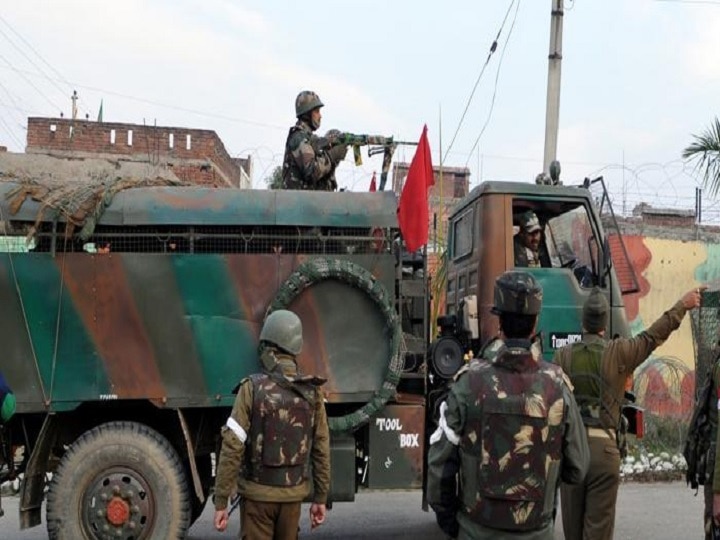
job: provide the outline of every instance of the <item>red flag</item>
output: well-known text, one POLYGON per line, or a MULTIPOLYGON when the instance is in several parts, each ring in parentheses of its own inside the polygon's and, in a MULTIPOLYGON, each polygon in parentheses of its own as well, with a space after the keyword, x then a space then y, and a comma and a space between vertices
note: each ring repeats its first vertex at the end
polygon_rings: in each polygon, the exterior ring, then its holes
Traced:
POLYGON ((410 165, 400 198, 398 210, 398 222, 408 251, 413 252, 427 243, 428 239, 429 220, 428 197, 428 188, 434 184, 434 176, 430 149, 427 137, 427 127, 425 125, 415 154, 410 165))
POLYGON ((376 180, 376 174, 374 171, 373 174, 370 185, 369 191, 371 192, 375 192, 377 191, 376 180))

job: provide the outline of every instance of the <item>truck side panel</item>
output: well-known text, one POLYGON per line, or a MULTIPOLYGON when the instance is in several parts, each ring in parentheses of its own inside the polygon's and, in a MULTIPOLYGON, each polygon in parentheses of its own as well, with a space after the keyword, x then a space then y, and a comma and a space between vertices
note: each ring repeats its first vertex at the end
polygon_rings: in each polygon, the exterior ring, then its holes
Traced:
MULTIPOLYGON (((51 400, 53 410, 68 410, 88 400, 149 399, 160 405, 191 407, 233 404, 232 390, 242 378, 257 370, 257 337, 267 308, 280 286, 305 258, 297 255, 251 254, 223 254, 69 253, 56 255, 26 253, 0 257, 0 299, 4 300, 2 335, 10 350, 3 363, 10 381, 20 381, 18 397, 21 412, 45 411, 45 399, 51 400), (25 325, 27 319, 35 355, 25 325), (35 374, 34 356, 41 376, 35 374), (34 387, 24 381, 36 380, 34 387)), ((379 309, 365 293, 337 280, 317 282, 299 295, 291 304, 305 322, 305 347, 298 361, 304 371, 327 377, 328 402, 365 402, 382 384, 389 356, 388 329, 379 309), (347 332, 348 315, 356 325, 356 331, 347 332)), ((394 261, 391 255, 358 255, 346 257, 371 271, 388 290, 394 290, 394 261)))

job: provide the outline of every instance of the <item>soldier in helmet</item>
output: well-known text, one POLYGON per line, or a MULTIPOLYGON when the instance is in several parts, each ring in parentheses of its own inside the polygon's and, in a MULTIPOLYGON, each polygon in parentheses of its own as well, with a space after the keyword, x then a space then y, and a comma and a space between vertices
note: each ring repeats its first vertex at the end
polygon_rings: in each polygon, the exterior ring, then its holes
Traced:
POLYGON ((506 539, 549 540, 553 538, 555 497, 560 479, 569 483, 582 482, 588 466, 589 452, 579 412, 567 380, 560 368, 541 359, 539 350, 532 342, 542 302, 542 288, 531 274, 520 271, 508 271, 499 276, 495 284, 493 313, 499 317, 500 347, 495 347, 494 359, 476 358, 459 371, 445 401, 440 405, 438 427, 431 437, 428 461, 428 501, 434 509, 439 527, 452 538, 490 540, 506 539))
POLYGON ((302 501, 310 494, 311 486, 309 479, 312 474, 312 504, 310 508, 310 520, 312 528, 323 524, 326 514, 326 502, 330 484, 329 432, 323 397, 320 387, 325 381, 316 377, 300 375, 295 361, 303 345, 301 321, 295 313, 285 310, 276 310, 267 317, 260 335, 260 356, 263 372, 242 380, 231 414, 222 430, 222 446, 217 467, 214 501, 216 530, 224 531, 228 521, 228 499, 236 491, 240 496, 241 538, 276 540, 297 539, 302 501))
POLYGON ((347 153, 347 145, 342 143, 329 146, 323 150, 319 150, 318 138, 314 133, 320 126, 322 117, 321 109, 324 105, 317 94, 311 91, 302 91, 297 96, 295 106, 297 122, 290 130, 287 138, 283 166, 283 189, 317 190, 332 191, 338 188, 335 176, 335 170, 337 166, 345 157, 347 153))

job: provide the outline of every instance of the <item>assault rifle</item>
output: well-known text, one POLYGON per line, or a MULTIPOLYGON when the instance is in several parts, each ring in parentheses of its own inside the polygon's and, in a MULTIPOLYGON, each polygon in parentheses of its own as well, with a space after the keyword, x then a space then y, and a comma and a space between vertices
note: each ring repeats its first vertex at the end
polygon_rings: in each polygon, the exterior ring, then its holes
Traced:
POLYGON ((355 165, 358 166, 362 165, 362 158, 360 150, 361 146, 368 146, 368 158, 383 152, 383 160, 379 188, 380 191, 384 190, 387 180, 388 173, 394 152, 398 145, 417 145, 417 142, 403 141, 395 141, 392 136, 372 135, 364 135, 342 132, 335 130, 329 130, 325 136, 316 138, 316 151, 322 151, 340 145, 352 146, 355 165))

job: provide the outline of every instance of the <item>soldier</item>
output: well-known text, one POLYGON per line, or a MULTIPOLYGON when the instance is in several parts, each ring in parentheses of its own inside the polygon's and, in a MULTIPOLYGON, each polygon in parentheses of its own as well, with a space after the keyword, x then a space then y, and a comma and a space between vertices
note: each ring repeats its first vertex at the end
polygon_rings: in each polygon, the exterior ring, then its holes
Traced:
POLYGON ((546 264, 541 264, 540 253, 540 246, 542 231, 537 215, 531 211, 526 211, 519 217, 519 232, 515 235, 514 240, 515 267, 534 267, 549 266, 546 264))
POLYGON ((463 539, 504 539, 549 540, 553 538, 555 497, 560 479, 572 483, 581 482, 588 467, 589 452, 578 409, 568 383, 560 367, 541 360, 538 347, 531 344, 542 302, 542 289, 532 275, 519 271, 507 271, 496 280, 493 313, 499 316, 501 342, 494 359, 476 358, 458 372, 445 402, 440 405, 439 427, 430 438, 427 499, 436 513, 438 525, 449 537, 463 539))
POLYGON ((241 382, 231 415, 222 429, 222 445, 217 468, 214 501, 216 510, 214 522, 217 530, 224 531, 228 521, 228 499, 236 490, 240 496, 241 538, 276 540, 297 539, 301 504, 310 492, 309 474, 312 469, 313 502, 310 508, 311 527, 315 528, 325 521, 326 503, 330 482, 329 430, 321 386, 325 381, 316 377, 300 375, 295 361, 303 345, 301 321, 294 312, 279 309, 268 315, 260 335, 262 373, 253 375, 241 382))
POLYGON ((618 433, 626 381, 640 364, 678 328, 686 312, 700 305, 700 289, 694 289, 686 294, 646 330, 632 338, 604 339, 610 309, 606 297, 599 288, 594 288, 584 305, 582 317, 583 335, 581 342, 566 346, 556 352, 554 360, 569 376, 574 386, 574 393, 586 428, 591 458, 589 470, 584 483, 572 486, 563 484, 561 488, 561 503, 564 534, 568 539, 600 540, 613 538, 616 499, 619 484, 620 456, 618 433))
POLYGON ((286 143, 283 167, 283 189, 316 190, 333 191, 338 188, 334 173, 337 166, 345 157, 347 152, 347 145, 342 143, 329 146, 324 149, 319 148, 319 138, 313 133, 320 127, 322 116, 320 109, 324 106, 317 94, 311 91, 303 91, 297 96, 295 106, 297 121, 295 125, 290 129, 286 143))
POLYGON ((720 355, 715 360, 711 369, 711 387, 706 413, 708 417, 709 428, 706 433, 709 438, 704 483, 703 487, 704 493, 704 524, 705 540, 714 540, 720 537, 720 452, 717 452, 719 431, 718 426, 718 418, 720 407, 718 403, 720 392, 720 355), (718 474, 714 474, 717 469, 718 474))

